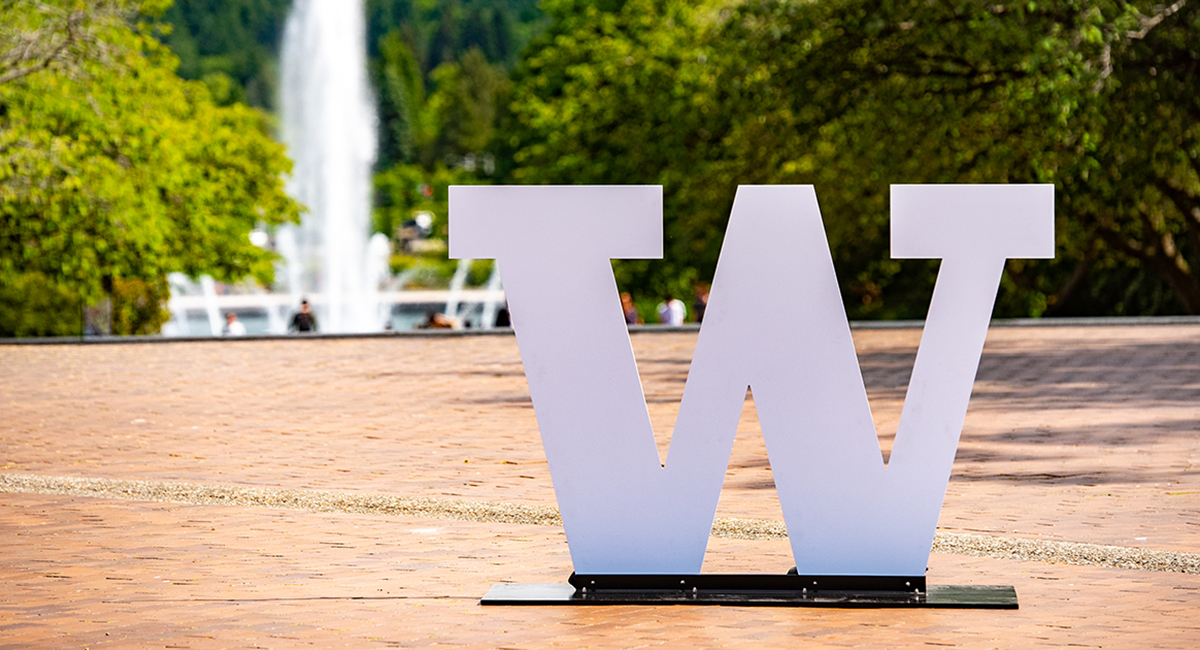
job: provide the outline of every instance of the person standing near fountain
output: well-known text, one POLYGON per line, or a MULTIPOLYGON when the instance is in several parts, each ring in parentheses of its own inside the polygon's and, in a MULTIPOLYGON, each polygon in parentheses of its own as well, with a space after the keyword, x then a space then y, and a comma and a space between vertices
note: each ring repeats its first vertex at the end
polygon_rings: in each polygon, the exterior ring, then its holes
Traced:
POLYGON ((290 332, 307 333, 314 333, 318 331, 315 315, 311 312, 308 301, 305 299, 301 300, 300 309, 292 318, 289 329, 290 332))
POLYGON ((631 294, 623 291, 620 295, 621 304, 625 319, 626 325, 641 325, 643 322, 634 304, 631 294))
POLYGON ((240 322, 236 313, 232 311, 226 312, 226 324, 222 331, 222 335, 227 336, 244 336, 247 332, 244 324, 240 322))

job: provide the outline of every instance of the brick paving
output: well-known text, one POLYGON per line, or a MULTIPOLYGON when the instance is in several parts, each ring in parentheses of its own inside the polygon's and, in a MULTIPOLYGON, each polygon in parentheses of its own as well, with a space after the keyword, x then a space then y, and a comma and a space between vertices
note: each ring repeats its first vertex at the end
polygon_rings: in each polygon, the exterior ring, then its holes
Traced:
MULTIPOLYGON (((0 647, 445 647, 713 647, 786 646, 1143 647, 1184 648, 1200 644, 1200 576, 934 554, 930 562, 933 583, 1014 583, 1022 602, 1019 612, 905 611, 655 607, 482 609, 476 601, 493 581, 560 581, 571 571, 565 541, 556 527, 128 501, 41 494, 0 494, 0 647)), ((0 346, 0 472, 282 487, 554 505, 554 498, 513 337, 293 340, 86 346, 0 346)), ((940 523, 945 531, 1200 552, 1200 325, 992 329, 940 523)), ((890 445, 919 331, 858 329, 855 334, 885 456, 890 445)), ((633 339, 661 453, 665 452, 696 335, 638 334, 633 339)), ((781 518, 751 399, 747 403, 718 512, 721 517, 781 518)), ((704 570, 780 572, 792 564, 785 541, 712 539, 704 570)))

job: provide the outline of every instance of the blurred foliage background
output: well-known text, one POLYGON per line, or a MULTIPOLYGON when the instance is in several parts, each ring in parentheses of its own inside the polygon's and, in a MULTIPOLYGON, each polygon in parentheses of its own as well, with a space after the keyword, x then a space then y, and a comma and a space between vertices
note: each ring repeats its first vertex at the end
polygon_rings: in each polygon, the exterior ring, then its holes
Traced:
POLYGON ((666 260, 617 263, 622 286, 642 292, 683 297, 693 279, 710 279, 737 183, 811 183, 816 186, 848 310, 854 318, 912 318, 924 315, 937 263, 888 259, 888 186, 893 183, 1054 182, 1057 188, 1058 248, 1055 261, 1010 261, 996 309, 996 316, 1093 315, 1200 313, 1200 141, 1200 74, 1200 2, 940 2, 839 0, 690 3, 673 0, 630 0, 605 3, 547 0, 543 4, 552 21, 547 33, 527 50, 514 78, 510 117, 498 148, 506 153, 505 178, 526 183, 662 183, 666 191, 666 260))
MULTIPOLYGON (((614 261, 619 284, 647 307, 670 295, 688 300, 696 283, 710 281, 738 183, 815 184, 850 317, 920 318, 927 306, 938 263, 889 259, 887 186, 896 183, 1054 182, 1057 196, 1057 259, 1009 262, 995 313, 1001 317, 1198 314, 1200 306, 1200 1, 1065 0, 1010 2, 843 0, 367 0, 368 50, 380 116, 374 226, 399 244, 392 268, 400 273, 426 264, 434 275, 450 273, 444 252, 411 252, 400 246, 417 213, 433 217, 432 236, 444 236, 447 186, 464 183, 662 183, 665 191, 665 260, 614 261)), ((38 3, 0 0, 0 335, 78 333, 81 309, 106 299, 125 332, 155 331, 167 271, 269 281, 272 255, 246 244, 249 229, 295 220, 301 209, 281 192, 290 163, 272 137, 279 46, 290 0, 50 0, 38 3)))

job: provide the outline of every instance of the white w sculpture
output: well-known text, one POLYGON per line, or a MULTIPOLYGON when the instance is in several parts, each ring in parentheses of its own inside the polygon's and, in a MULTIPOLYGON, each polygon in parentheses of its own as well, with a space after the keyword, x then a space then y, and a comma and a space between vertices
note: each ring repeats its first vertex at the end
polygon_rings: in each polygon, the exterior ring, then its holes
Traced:
POLYGON ((699 574, 748 386, 752 390, 799 575, 924 576, 1005 259, 1054 257, 1053 185, 901 185, 892 187, 892 256, 898 258, 941 258, 942 262, 889 463, 884 464, 813 188, 809 186, 743 186, 738 189, 667 457, 660 462, 611 267, 611 258, 660 258, 662 254, 662 195, 660 186, 453 187, 450 191, 450 256, 498 260, 514 326, 575 569, 578 574, 699 574))

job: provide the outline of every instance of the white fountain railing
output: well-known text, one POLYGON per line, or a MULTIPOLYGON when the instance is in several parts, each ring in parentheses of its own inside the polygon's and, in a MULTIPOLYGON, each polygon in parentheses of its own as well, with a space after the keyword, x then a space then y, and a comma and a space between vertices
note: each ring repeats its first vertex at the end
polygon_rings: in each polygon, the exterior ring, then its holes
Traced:
POLYGON ((464 289, 465 283, 471 267, 473 263, 472 259, 463 258, 459 260, 456 270, 451 280, 446 305, 442 313, 453 320, 458 319, 459 306, 461 301, 461 295, 464 289))
MULTIPOLYGON (((292 315, 299 310, 299 301, 284 293, 237 293, 219 294, 215 293, 174 293, 168 304, 173 318, 163 328, 164 336, 191 336, 220 335, 224 322, 224 315, 231 311, 236 312, 251 334, 285 334, 292 315)), ((430 312, 439 312, 452 296, 448 289, 381 291, 369 297, 379 306, 380 326, 374 331, 383 331, 385 324, 391 324, 393 330, 416 326, 430 312)), ((489 287, 459 289, 456 298, 460 324, 467 314, 478 310, 479 318, 469 318, 469 326, 490 329, 494 323, 496 304, 504 304, 504 291, 489 287)), ((328 296, 320 292, 304 295, 316 313, 328 302, 328 296)), ((329 332, 320 321, 318 316, 319 331, 329 332)), ((199 289, 198 283, 188 283, 189 289, 199 289)))
POLYGON ((212 335, 216 336, 221 334, 222 330, 221 319, 218 302, 216 297, 215 282, 211 276, 205 275, 200 278, 200 284, 203 292, 202 295, 205 310, 212 335))
POLYGON ((493 267, 486 286, 483 306, 481 318, 481 328, 486 329, 490 329, 494 328, 495 321, 498 305, 504 302, 504 297, 498 263, 493 262, 493 267))

